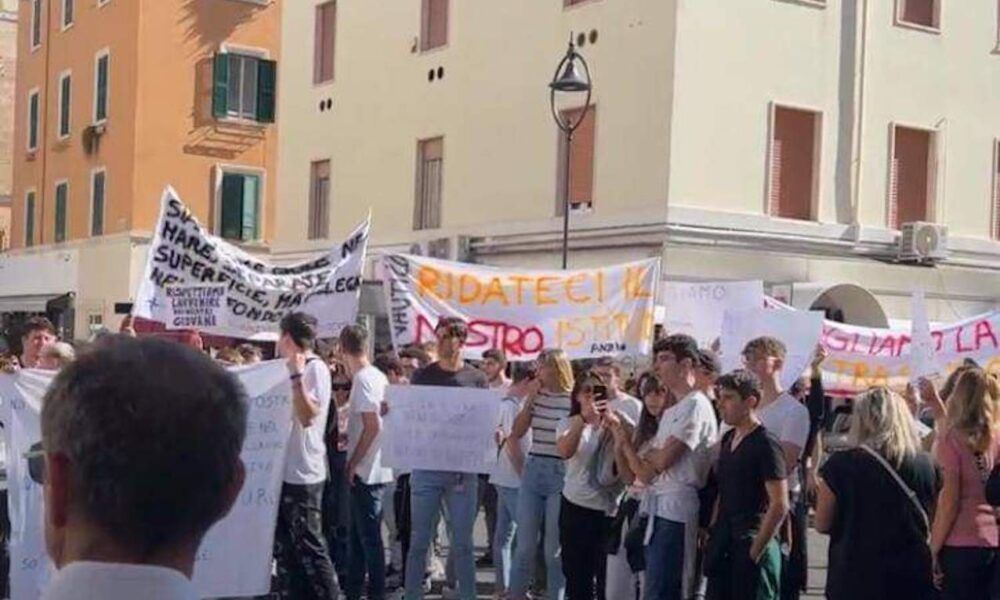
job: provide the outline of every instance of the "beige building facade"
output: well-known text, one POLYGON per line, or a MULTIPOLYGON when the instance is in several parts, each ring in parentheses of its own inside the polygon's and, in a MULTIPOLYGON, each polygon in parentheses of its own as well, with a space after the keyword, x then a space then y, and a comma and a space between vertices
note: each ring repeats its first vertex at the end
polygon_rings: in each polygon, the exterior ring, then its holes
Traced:
MULTIPOLYGON (((309 0, 286 5, 282 18, 283 59, 312 67, 285 71, 279 83, 281 103, 275 251, 291 257, 338 239, 372 209, 374 247, 422 252, 491 264, 549 268, 559 266, 562 145, 550 111, 547 84, 572 32, 593 76, 593 107, 572 148, 570 267, 662 255, 665 280, 763 279, 772 293, 801 307, 825 308, 849 321, 875 325, 908 317, 911 290, 926 290, 932 320, 950 320, 993 307, 1000 297, 1000 113, 995 108, 1000 82, 1000 8, 995 0, 633 0, 511 0, 488 3, 430 0, 379 3, 309 0), (920 261, 905 252, 911 232, 920 243, 920 261)), ((557 110, 577 109, 580 100, 567 100, 557 110)))

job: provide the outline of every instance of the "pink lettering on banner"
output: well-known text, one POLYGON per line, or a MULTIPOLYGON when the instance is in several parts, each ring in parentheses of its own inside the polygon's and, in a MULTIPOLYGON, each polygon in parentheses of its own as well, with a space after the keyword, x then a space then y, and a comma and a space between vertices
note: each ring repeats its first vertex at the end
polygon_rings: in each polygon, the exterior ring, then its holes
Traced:
MULTIPOLYGON (((501 349, 510 359, 538 354, 545 346, 544 334, 540 328, 535 326, 523 327, 498 321, 478 319, 467 322, 469 334, 465 348, 474 349, 501 349)), ((413 342, 418 344, 436 339, 434 333, 434 325, 423 313, 416 316, 416 330, 413 342)))

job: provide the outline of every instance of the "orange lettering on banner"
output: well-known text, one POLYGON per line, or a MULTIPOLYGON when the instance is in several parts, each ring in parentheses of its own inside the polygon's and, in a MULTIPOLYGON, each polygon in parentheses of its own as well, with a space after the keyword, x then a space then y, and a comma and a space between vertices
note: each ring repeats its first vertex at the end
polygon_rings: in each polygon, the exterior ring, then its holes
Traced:
POLYGON ((587 336, 585 331, 578 326, 575 319, 560 319, 556 325, 556 346, 564 349, 569 348, 574 348, 582 346, 586 341, 587 336))
POLYGON ((441 273, 435 269, 425 266, 421 266, 416 273, 416 282, 417 292, 422 296, 429 296, 443 298, 438 288, 441 278, 441 273))
POLYGON ((652 291, 643 288, 643 280, 648 269, 644 267, 626 267, 624 286, 624 291, 626 300, 634 300, 652 297, 652 291))
POLYGON ((480 296, 482 288, 482 284, 475 276, 467 274, 462 274, 459 278, 459 293, 458 300, 460 304, 470 304, 476 301, 480 296))
POLYGON ((510 279, 515 283, 517 299, 517 305, 522 305, 524 301, 523 298, 523 285, 533 280, 531 277, 519 275, 511 275, 510 279))
POLYGON ((499 277, 492 277, 489 283, 481 301, 482 304, 487 304, 495 295, 499 300, 505 307, 510 304, 503 290, 503 287, 499 277))
POLYGON ((552 293, 548 286, 553 282, 558 281, 557 277, 542 276, 537 279, 535 285, 535 296, 536 304, 540 306, 544 305, 557 304, 558 300, 546 295, 552 293))
POLYGON ((604 286, 605 275, 604 271, 598 271, 596 274, 596 281, 597 295, 598 303, 602 303, 605 301, 604 286))
POLYGON ((591 297, 586 295, 575 295, 573 287, 576 283, 585 281, 587 277, 585 274, 580 273, 569 277, 564 281, 566 298, 573 304, 585 304, 591 301, 591 297))

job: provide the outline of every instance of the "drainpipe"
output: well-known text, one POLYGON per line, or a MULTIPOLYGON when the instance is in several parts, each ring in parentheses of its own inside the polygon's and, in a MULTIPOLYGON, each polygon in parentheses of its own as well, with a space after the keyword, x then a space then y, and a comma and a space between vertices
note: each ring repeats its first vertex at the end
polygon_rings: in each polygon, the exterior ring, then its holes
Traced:
POLYGON ((861 236, 860 209, 860 189, 862 166, 862 153, 864 128, 865 88, 867 61, 868 26, 869 16, 869 0, 858 0, 861 6, 859 34, 860 48, 855 70, 857 81, 855 98, 856 114, 854 128, 854 165, 852 199, 852 226, 854 230, 854 245, 860 244, 861 236))

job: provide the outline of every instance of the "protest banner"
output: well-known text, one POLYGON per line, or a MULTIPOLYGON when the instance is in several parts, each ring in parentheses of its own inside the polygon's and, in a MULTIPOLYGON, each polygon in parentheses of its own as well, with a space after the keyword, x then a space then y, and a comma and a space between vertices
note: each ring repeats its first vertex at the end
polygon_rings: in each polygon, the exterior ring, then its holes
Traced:
POLYGON ((921 289, 912 295, 911 310, 911 333, 910 372, 909 379, 911 383, 917 383, 919 378, 930 378, 937 374, 937 367, 934 360, 934 347, 933 338, 927 314, 924 294, 921 289))
POLYGON ((665 282, 661 288, 661 294, 658 303, 664 307, 664 318, 662 322, 665 331, 670 334, 681 333, 690 335, 696 339, 701 346, 710 348, 721 335, 723 321, 726 310, 756 309, 763 306, 763 281, 731 281, 729 282, 665 282))
MULTIPOLYGON (((903 390, 910 379, 913 367, 911 354, 912 344, 911 328, 876 328, 848 325, 827 320, 823 324, 820 342, 829 354, 822 366, 824 387, 827 394, 838 396, 852 396, 875 386, 888 386, 898 391, 903 390)), ((934 363, 925 369, 946 376, 966 359, 973 360, 989 372, 1000 373, 1000 308, 952 323, 930 327, 934 363)), ((767 297, 764 302, 772 309, 788 312, 796 309, 767 297)))
POLYGON ((464 357, 479 358, 485 349, 502 349, 511 360, 532 360, 543 348, 558 347, 564 349, 571 359, 607 356, 632 356, 650 354, 654 326, 654 298, 659 279, 660 258, 605 267, 560 271, 538 270, 513 270, 399 254, 382 256, 381 269, 390 316, 389 320, 393 342, 397 348, 434 339, 434 327, 439 317, 458 317, 469 325, 469 337, 463 351, 464 357))
POLYGON ((304 312, 317 318, 319 337, 336 336, 342 327, 355 321, 360 297, 362 272, 369 233, 369 220, 356 227, 345 242, 310 260, 287 266, 278 266, 251 255, 235 245, 209 233, 197 220, 169 186, 163 193, 160 215, 150 248, 144 274, 136 295, 133 315, 165 324, 168 329, 193 329, 210 334, 260 340, 274 340, 281 317, 291 311, 304 312))
POLYGON ((721 340, 721 351, 719 357, 724 372, 741 367, 742 351, 745 345, 755 337, 770 336, 781 340, 785 345, 787 350, 781 377, 781 385, 787 389, 804 373, 813 357, 820 338, 823 322, 823 313, 808 311, 776 311, 763 308, 737 310, 727 310, 724 315, 721 340))
POLYGON ((498 457, 494 434, 499 424, 500 393, 495 390, 467 388, 424 386, 390 386, 386 396, 389 406, 385 421, 384 449, 387 464, 393 468, 407 470, 419 469, 477 473, 490 473, 498 457))
MULTIPOLYGON (((201 597, 258 596, 270 592, 273 539, 282 482, 285 451, 291 428, 291 393, 284 361, 272 361, 234 370, 249 395, 248 430, 241 455, 246 471, 245 483, 231 512, 208 532, 197 554, 193 581, 201 597)), ((44 548, 42 487, 29 477, 25 455, 41 439, 39 423, 41 400, 55 374, 39 371, 21 371, 15 374, 0 374, 0 413, 7 426, 9 510, 10 521, 11 597, 20 600, 39 599, 54 570, 44 548)))

